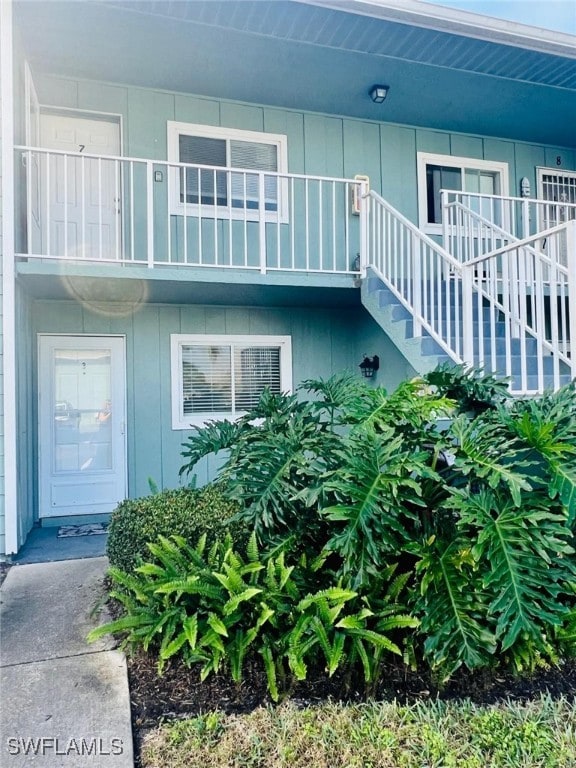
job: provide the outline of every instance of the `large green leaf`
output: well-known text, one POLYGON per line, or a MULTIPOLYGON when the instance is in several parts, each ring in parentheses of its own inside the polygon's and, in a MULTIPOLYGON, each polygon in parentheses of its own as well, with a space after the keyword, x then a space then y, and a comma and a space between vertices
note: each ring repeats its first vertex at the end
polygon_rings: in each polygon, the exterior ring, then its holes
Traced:
POLYGON ((486 623, 487 605, 480 578, 475 576, 471 566, 469 552, 464 541, 457 540, 448 544, 432 541, 425 546, 417 570, 422 574, 421 593, 417 606, 421 619, 421 631, 425 638, 424 649, 432 667, 436 669, 447 679, 462 663, 471 670, 488 663, 496 648, 495 638, 486 623))
POLYGON ((480 565, 483 588, 487 591, 488 615, 496 620, 495 634, 504 651, 510 649, 519 638, 530 638, 535 647, 544 649, 542 638, 546 627, 558 626, 566 609, 561 599, 562 587, 574 574, 573 551, 568 542, 569 532, 561 515, 555 514, 550 510, 550 500, 544 495, 525 498, 522 508, 518 508, 510 497, 490 490, 468 496, 460 492, 454 499, 454 508, 458 510, 463 522, 478 529, 477 540, 472 550, 475 559, 480 565))

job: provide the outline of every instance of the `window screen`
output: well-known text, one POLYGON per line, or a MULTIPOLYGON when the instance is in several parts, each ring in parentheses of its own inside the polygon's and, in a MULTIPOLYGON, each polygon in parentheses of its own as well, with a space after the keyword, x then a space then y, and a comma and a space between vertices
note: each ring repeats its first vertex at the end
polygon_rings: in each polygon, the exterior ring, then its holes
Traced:
MULTIPOLYGON (((202 169, 181 169, 180 202, 184 202, 184 193, 187 203, 213 205, 227 205, 227 186, 226 173, 202 169), (185 185, 182 179, 185 173, 185 185)), ((227 163, 227 149, 225 140, 179 134, 179 162, 201 165, 226 167, 227 163)))
MULTIPOLYGON (((197 165, 236 168, 248 171, 276 172, 278 168, 278 149, 275 144, 231 139, 222 139, 190 135, 179 133, 179 162, 197 165)), ((226 206, 237 208, 258 209, 260 193, 259 186, 259 175, 251 173, 220 172, 216 170, 187 168, 180 171, 180 202, 195 204, 226 206)), ((275 176, 265 176, 264 181, 264 201, 266 210, 278 210, 278 182, 275 176)))
POLYGON ((232 415, 249 410, 256 405, 264 389, 268 388, 275 393, 282 392, 281 375, 281 346, 251 346, 247 344, 237 343, 226 345, 207 345, 194 343, 181 345, 181 383, 182 411, 184 416, 195 414, 212 414, 216 417, 226 415, 232 415))

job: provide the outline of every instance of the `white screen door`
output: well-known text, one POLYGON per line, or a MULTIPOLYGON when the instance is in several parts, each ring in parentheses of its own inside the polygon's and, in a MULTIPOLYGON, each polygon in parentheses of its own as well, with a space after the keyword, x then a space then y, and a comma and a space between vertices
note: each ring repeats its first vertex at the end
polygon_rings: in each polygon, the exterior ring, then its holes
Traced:
POLYGON ((43 155, 41 160, 43 187, 42 218, 44 251, 50 255, 95 259, 117 259, 121 257, 121 170, 120 161, 105 156, 120 156, 120 127, 118 122, 43 112, 40 117, 41 147, 68 153, 82 153, 82 157, 63 154, 43 155), (96 158, 88 155, 102 156, 96 158))
POLYGON ((40 335, 39 340, 39 439, 40 517, 109 513, 126 495, 125 388, 125 362, 124 339, 120 337, 93 337, 40 335))

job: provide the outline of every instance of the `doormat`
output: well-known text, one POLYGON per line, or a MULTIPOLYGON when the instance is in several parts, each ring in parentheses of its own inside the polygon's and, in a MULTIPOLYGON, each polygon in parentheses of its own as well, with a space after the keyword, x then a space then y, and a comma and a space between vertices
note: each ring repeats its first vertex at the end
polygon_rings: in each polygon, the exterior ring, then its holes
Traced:
POLYGON ((107 523, 96 523, 94 524, 68 525, 59 527, 57 535, 58 538, 77 537, 82 536, 101 535, 107 533, 107 523))

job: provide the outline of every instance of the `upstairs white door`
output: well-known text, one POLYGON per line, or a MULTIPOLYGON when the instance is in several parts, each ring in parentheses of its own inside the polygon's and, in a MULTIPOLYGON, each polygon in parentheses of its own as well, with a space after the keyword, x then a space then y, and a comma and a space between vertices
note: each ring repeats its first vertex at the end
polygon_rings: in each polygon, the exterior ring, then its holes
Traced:
POLYGON ((40 517, 48 517, 108 513, 126 496, 125 383, 125 346, 123 337, 62 336, 40 335, 39 340, 39 488, 40 517))
POLYGON ((47 255, 108 260, 121 258, 121 161, 105 158, 121 155, 119 122, 59 114, 42 113, 40 119, 41 147, 67 153, 81 153, 83 157, 74 157, 64 154, 43 155, 41 159, 43 186, 43 248, 47 255), (100 155, 96 159, 88 155, 100 155))

